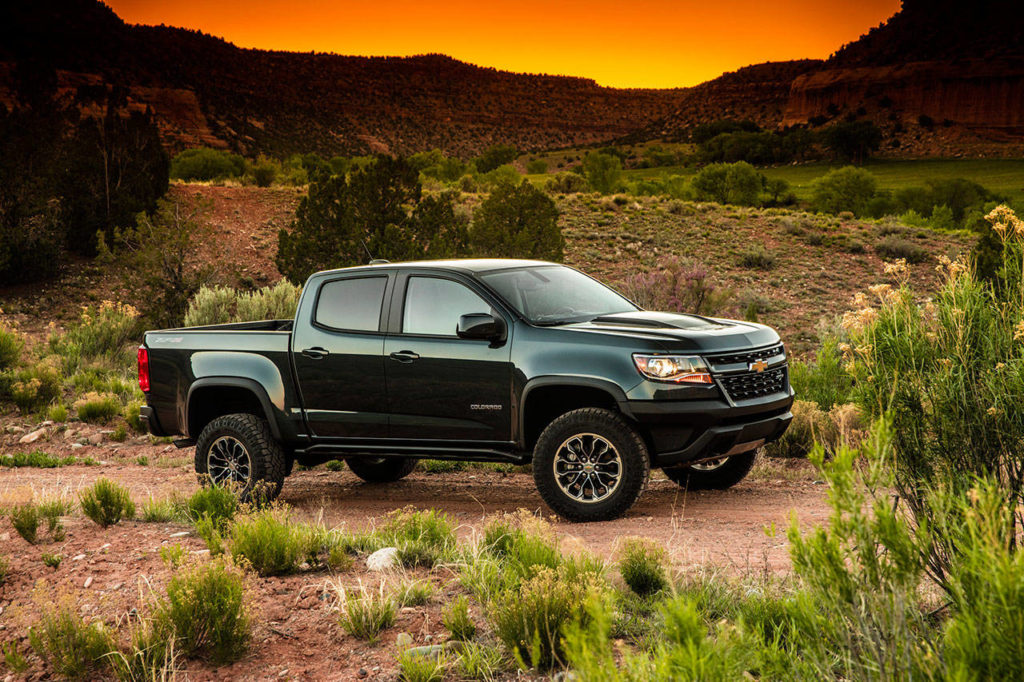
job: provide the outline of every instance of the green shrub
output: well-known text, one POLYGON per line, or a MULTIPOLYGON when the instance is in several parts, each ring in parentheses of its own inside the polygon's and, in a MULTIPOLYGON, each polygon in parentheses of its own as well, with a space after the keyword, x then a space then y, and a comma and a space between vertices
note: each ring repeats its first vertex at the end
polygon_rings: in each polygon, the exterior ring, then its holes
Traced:
POLYGON ((662 591, 669 586, 667 571, 668 556, 663 546, 642 538, 626 538, 620 547, 619 570, 624 581, 635 594, 646 596, 662 591))
POLYGON ((267 286, 253 292, 241 292, 225 287, 202 287, 196 295, 190 300, 184 320, 185 326, 195 326, 274 319, 289 319, 294 318, 302 288, 292 284, 285 279, 272 286, 267 286))
POLYGON ((109 394, 100 394, 93 392, 89 392, 74 402, 73 406, 79 419, 88 423, 105 423, 121 413, 121 405, 116 396, 109 394))
POLYGON ((173 545, 165 545, 160 547, 159 552, 162 561, 171 568, 176 569, 183 565, 188 554, 188 550, 183 546, 179 544, 173 545))
MULTIPOLYGON (((19 649, 17 643, 13 642, 0 643, 0 651, 3 655, 5 664, 10 671, 17 675, 25 672, 29 669, 30 665, 28 661, 19 649)), ((2 584, 2 579, 0 579, 0 584, 2 584)))
POLYGON ((739 265, 745 268, 764 270, 771 270, 775 264, 775 255, 760 245, 756 245, 741 252, 739 259, 739 265))
POLYGON ((396 604, 401 607, 408 607, 425 605, 433 594, 434 588, 430 582, 423 580, 406 580, 399 584, 393 594, 396 604))
POLYGON ((107 478, 99 478, 93 486, 79 493, 80 506, 84 514, 90 519, 102 527, 106 528, 117 523, 123 519, 132 519, 135 514, 135 506, 131 499, 128 489, 115 483, 107 478))
POLYGON ((462 643, 459 652, 455 665, 460 675, 464 678, 472 680, 494 680, 503 666, 503 656, 501 650, 494 645, 470 641, 462 643))
POLYGON ((191 495, 185 505, 189 518, 195 522, 202 518, 209 518, 217 525, 222 528, 234 518, 240 507, 238 497, 230 488, 211 486, 201 488, 191 495))
POLYGON ((58 364, 54 358, 48 358, 31 366, 13 370, 0 374, 0 394, 5 394, 24 412, 42 409, 58 398, 61 390, 61 381, 58 364))
POLYGON ((377 533, 382 541, 397 548, 399 561, 406 567, 431 566, 451 554, 455 547, 455 535, 454 530, 447 516, 434 510, 422 511, 408 508, 392 512, 377 533))
POLYGON ((591 576, 575 576, 571 579, 564 568, 557 571, 543 567, 532 577, 522 582, 518 589, 511 590, 496 599, 489 612, 496 636, 521 666, 547 670, 564 660, 562 645, 563 627, 584 617, 584 607, 589 596, 601 588, 591 576))
POLYGON ((238 293, 233 289, 222 286, 202 286, 190 300, 182 323, 186 326, 202 326, 234 322, 238 293))
POLYGON ((590 152, 584 158, 582 166, 584 174, 590 187, 602 194, 612 194, 621 188, 623 168, 621 159, 616 156, 600 152, 590 152))
POLYGON ((558 224, 559 211, 553 200, 526 180, 517 185, 508 183, 497 186, 474 212, 470 243, 475 253, 488 257, 533 258, 554 261, 562 261, 565 242, 558 224))
POLYGON ((12 455, 0 455, 0 466, 15 468, 27 467, 36 468, 55 468, 68 465, 78 464, 81 461, 73 457, 60 458, 49 454, 40 450, 36 450, 28 453, 16 453, 12 455))
POLYGON ((692 180, 692 185, 699 200, 744 206, 757 206, 764 179, 749 163, 741 161, 730 164, 710 164, 699 171, 692 180))
POLYGON ((35 544, 37 540, 38 529, 40 520, 38 509, 35 504, 27 503, 13 509, 10 513, 11 522, 14 528, 23 539, 30 544, 35 544))
POLYGON ((858 216, 865 215, 868 204, 876 193, 877 181, 869 171, 851 166, 833 170, 812 182, 812 198, 811 202, 813 209, 820 212, 837 214, 843 211, 849 211, 858 216))
POLYGON ((585 177, 577 173, 571 172, 560 172, 545 182, 545 189, 548 193, 557 194, 571 194, 585 192, 589 191, 590 187, 585 177))
POLYGON ((0 587, 4 584, 7 578, 9 571, 9 564, 8 560, 5 555, 0 554, 0 587))
POLYGON ((441 682, 445 676, 446 662, 443 656, 434 657, 408 651, 401 651, 399 655, 399 679, 405 682, 441 682))
POLYGON ((279 164, 275 161, 266 157, 260 156, 251 168, 252 181, 257 187, 269 187, 276 181, 279 171, 279 164))
POLYGON ((326 463, 325 467, 328 471, 337 472, 343 471, 345 465, 343 460, 331 460, 326 463))
POLYGON ((291 523, 286 513, 276 509, 265 509, 247 516, 236 518, 230 529, 230 552, 237 564, 244 559, 256 572, 265 577, 295 572, 302 561, 308 556, 312 539, 308 527, 291 523))
POLYGON ((471 640, 476 634, 476 626, 469 613, 468 602, 465 596, 459 596, 447 604, 442 611, 442 623, 449 632, 452 639, 462 641, 471 640))
POLYGON ((238 178, 244 175, 246 170, 246 163, 244 158, 237 154, 205 147, 184 150, 172 158, 170 168, 170 178, 187 181, 201 181, 222 180, 230 178, 238 178))
POLYGON ((794 390, 801 400, 814 402, 823 410, 829 410, 835 405, 849 403, 852 399, 853 386, 852 379, 843 368, 843 359, 838 341, 833 337, 825 337, 818 349, 813 362, 790 361, 790 379, 794 390))
POLYGON ((890 235, 882 239, 875 244, 875 251, 880 257, 891 260, 902 259, 910 263, 920 263, 928 260, 929 256, 928 252, 922 247, 907 240, 894 235, 890 235))
POLYGON ((122 364, 129 364, 134 358, 134 350, 140 330, 139 313, 133 306, 106 300, 97 307, 88 307, 84 309, 78 322, 70 327, 65 334, 51 336, 50 345, 52 350, 62 356, 72 353, 88 359, 104 358, 122 364))
POLYGON ((14 330, 0 324, 0 372, 15 367, 20 363, 22 353, 24 349, 24 342, 20 335, 14 330))
POLYGON ((503 165, 509 164, 517 158, 519 154, 517 147, 510 145, 498 144, 485 149, 480 156, 475 159, 475 165, 478 172, 483 173, 487 173, 494 170, 503 165))
POLYGON ((328 548, 325 561, 329 570, 333 572, 342 572, 350 570, 354 565, 354 560, 346 547, 341 545, 333 545, 328 548))
POLYGON ((376 592, 368 591, 361 582, 357 590, 338 587, 340 603, 340 623, 344 630, 354 636, 371 642, 375 641, 380 632, 390 627, 394 622, 396 611, 396 604, 391 595, 385 593, 383 582, 376 592))
POLYGON ((63 423, 67 421, 69 417, 67 407, 62 404, 56 404, 49 407, 47 411, 47 419, 56 423, 63 423))
POLYGON ((173 521, 180 520, 182 516, 179 505, 173 500, 168 498, 158 499, 151 497, 142 505, 141 514, 141 520, 150 523, 167 523, 173 521))
POLYGON ((41 559, 45 565, 54 569, 59 568, 62 561, 62 556, 57 553, 44 552, 41 557, 41 559))
POLYGON ((548 167, 548 163, 542 159, 534 159, 526 163, 526 169, 528 174, 543 174, 547 173, 548 167))
POLYGON ((41 606, 39 622, 28 630, 29 643, 37 655, 47 663, 54 673, 61 677, 72 680, 96 679, 102 677, 109 667, 108 654, 117 649, 114 635, 99 622, 85 622, 68 604, 57 606, 41 606))
POLYGON ((242 573, 221 560, 216 560, 172 577, 167 587, 167 596, 156 605, 153 621, 165 632, 173 632, 176 644, 186 657, 204 657, 218 664, 228 663, 240 657, 245 651, 251 638, 252 621, 246 599, 242 573))

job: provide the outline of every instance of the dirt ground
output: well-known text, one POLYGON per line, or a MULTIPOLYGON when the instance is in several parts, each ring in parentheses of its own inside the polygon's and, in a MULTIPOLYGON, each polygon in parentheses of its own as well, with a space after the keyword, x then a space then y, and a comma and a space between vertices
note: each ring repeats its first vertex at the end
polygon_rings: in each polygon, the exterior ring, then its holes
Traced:
MULTIPOLYGON (((762 461, 748 479, 730 491, 684 493, 657 471, 640 501, 623 519, 606 523, 572 524, 550 519, 567 552, 587 551, 611 561, 619 538, 645 535, 666 545, 676 571, 720 570, 732 574, 786 574, 789 564, 784 530, 793 511, 804 525, 818 525, 826 516, 824 489, 806 461, 762 461)), ((83 615, 122 625, 160 593, 172 573, 159 556, 160 547, 180 543, 202 561, 206 545, 184 524, 131 521, 103 530, 76 511, 64 520, 68 536, 61 542, 26 543, 4 517, 0 522, 0 552, 10 560, 9 577, 0 590, 0 642, 15 642, 33 665, 27 674, 0 680, 46 679, 46 669, 29 651, 26 629, 36 620, 39 605, 59 598, 71 599, 83 615), (56 570, 43 565, 43 552, 58 553, 64 558, 56 570)), ((335 576, 316 570, 278 578, 249 577, 250 593, 258 614, 250 654, 231 666, 212 669, 197 661, 183 662, 185 679, 267 679, 392 680, 396 678, 395 635, 407 631, 417 646, 445 639, 440 620, 441 606, 459 592, 454 569, 417 570, 414 576, 434 583, 435 594, 426 606, 402 609, 395 624, 372 645, 345 634, 338 623, 333 583, 377 585, 382 579, 391 584, 408 577, 370 573, 359 559, 353 570, 335 576)), ((443 474, 417 472, 397 484, 367 485, 348 471, 332 472, 320 468, 295 472, 285 483, 281 499, 294 508, 297 518, 354 530, 377 524, 387 512, 407 506, 445 511, 456 522, 461 539, 468 541, 489 515, 523 509, 547 515, 529 474, 475 469, 443 474)), ((35 498, 71 497, 103 475, 129 487, 137 505, 149 499, 191 494, 197 486, 191 467, 192 451, 138 437, 115 444, 95 426, 51 426, 44 440, 27 447, 16 442, 25 434, 9 423, 0 432, 0 453, 9 454, 36 447, 57 456, 92 457, 99 465, 52 468, 0 468, 0 509, 35 498)), ((479 624, 486 620, 476 604, 472 611, 479 624)))

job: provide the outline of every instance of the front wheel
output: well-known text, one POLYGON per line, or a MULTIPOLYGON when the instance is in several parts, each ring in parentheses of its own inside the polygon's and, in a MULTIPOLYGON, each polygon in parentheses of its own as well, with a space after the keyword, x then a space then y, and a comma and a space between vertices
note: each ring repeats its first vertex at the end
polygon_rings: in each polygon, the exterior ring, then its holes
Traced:
POLYGON ((642 492, 649 474, 648 452, 643 440, 621 415, 610 410, 595 408, 584 408, 571 411, 552 421, 541 434, 534 449, 533 472, 538 492, 551 509, 568 520, 577 522, 610 520, 622 516, 635 502, 642 492))
POLYGON ((236 490, 241 500, 248 501, 258 497, 262 501, 272 501, 280 494, 288 464, 283 449, 274 439, 266 420, 251 414, 230 414, 213 419, 201 432, 198 438, 195 453, 195 469, 202 485, 226 486, 236 490))
POLYGON ((744 479, 748 475, 756 460, 757 450, 752 450, 747 452, 689 465, 670 467, 664 467, 662 470, 670 480, 689 490, 702 490, 713 489, 722 490, 732 487, 744 479))
POLYGON ((345 460, 352 472, 364 481, 372 483, 383 483, 397 481, 409 475, 416 468, 417 460, 408 458, 364 457, 350 457, 345 460))

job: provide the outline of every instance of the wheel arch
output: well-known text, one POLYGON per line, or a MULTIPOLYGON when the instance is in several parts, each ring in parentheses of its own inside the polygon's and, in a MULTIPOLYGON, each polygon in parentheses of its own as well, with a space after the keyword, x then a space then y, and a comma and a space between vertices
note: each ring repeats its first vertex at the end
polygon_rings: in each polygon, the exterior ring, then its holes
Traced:
POLYGON ((551 376, 532 379, 525 386, 520 396, 517 442, 524 451, 531 451, 545 426, 559 416, 575 409, 593 407, 608 409, 622 414, 631 422, 631 416, 624 408, 627 399, 624 391, 618 385, 606 380, 589 377, 567 377, 551 376))
POLYGON ((188 436, 196 439, 205 426, 218 417, 235 413, 251 414, 265 419, 275 440, 280 442, 282 438, 280 427, 267 391, 255 380, 238 377, 207 377, 196 381, 190 386, 186 400, 186 423, 188 436))

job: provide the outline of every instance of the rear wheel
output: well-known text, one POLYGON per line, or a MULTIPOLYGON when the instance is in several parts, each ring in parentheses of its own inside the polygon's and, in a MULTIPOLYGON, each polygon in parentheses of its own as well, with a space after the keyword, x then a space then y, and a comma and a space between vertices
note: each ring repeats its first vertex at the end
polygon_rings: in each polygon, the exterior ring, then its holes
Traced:
POLYGON ((552 421, 540 436, 534 450, 533 473, 539 493, 551 509, 570 521, 600 521, 613 519, 623 515, 635 502, 642 492, 649 474, 648 454, 644 442, 622 416, 610 410, 595 408, 584 408, 569 412, 552 421))
POLYGON ((670 480, 689 490, 716 489, 722 490, 732 487, 744 479, 752 468, 756 460, 757 450, 747 452, 689 465, 670 467, 664 467, 662 470, 670 480))
POLYGON ((408 458, 362 457, 350 457, 345 460, 349 467, 358 477, 367 482, 376 483, 395 482, 407 476, 416 468, 417 460, 408 458))
POLYGON ((274 439, 266 420, 251 414, 230 414, 213 419, 201 432, 198 438, 195 453, 195 469, 201 484, 235 488, 241 500, 257 499, 268 501, 275 499, 281 491, 288 463, 284 451, 274 439))

